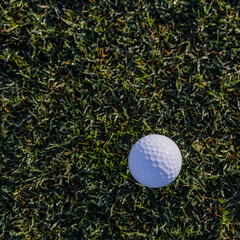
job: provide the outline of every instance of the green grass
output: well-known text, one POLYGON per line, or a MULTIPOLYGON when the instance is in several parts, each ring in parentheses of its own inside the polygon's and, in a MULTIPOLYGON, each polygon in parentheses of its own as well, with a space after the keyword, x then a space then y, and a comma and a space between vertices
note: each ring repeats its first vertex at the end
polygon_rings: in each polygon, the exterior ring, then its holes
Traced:
POLYGON ((0 239, 174 239, 240 239, 239 199, 240 175, 239 161, 240 155, 240 25, 238 1, 199 1, 153 1, 149 0, 123 1, 94 0, 90 1, 73 0, 69 1, 3 0, 0 4, 0 141, 0 239), (168 186, 160 189, 150 189, 137 184, 128 170, 128 154, 133 144, 141 137, 153 133, 163 134, 174 140, 181 149, 183 157, 183 167, 178 179, 168 186))

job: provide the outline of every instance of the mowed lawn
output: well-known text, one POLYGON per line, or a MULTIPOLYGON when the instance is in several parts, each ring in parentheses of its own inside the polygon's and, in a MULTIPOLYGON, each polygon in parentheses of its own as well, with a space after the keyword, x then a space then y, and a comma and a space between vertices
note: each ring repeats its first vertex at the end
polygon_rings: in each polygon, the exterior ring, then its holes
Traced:
POLYGON ((146 0, 90 0, 1 0, 0 5, 0 239, 6 240, 30 239, 148 239, 182 239, 186 240, 197 239, 240 239, 240 169, 239 165, 240 151, 240 32, 239 0, 164 0, 160 1, 146 0), (131 175, 128 168, 128 155, 132 146, 139 138, 152 133, 165 135, 175 141, 181 150, 183 158, 182 172, 173 183, 160 189, 151 189, 138 184, 131 175))

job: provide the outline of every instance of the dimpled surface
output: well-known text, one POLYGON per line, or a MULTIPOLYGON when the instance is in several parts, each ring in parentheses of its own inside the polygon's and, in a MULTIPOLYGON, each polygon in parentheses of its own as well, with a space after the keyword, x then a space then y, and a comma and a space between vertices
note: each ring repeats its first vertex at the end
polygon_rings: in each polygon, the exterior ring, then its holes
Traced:
POLYGON ((165 186, 171 183, 179 174, 181 169, 182 163, 182 158, 181 153, 177 145, 169 138, 162 135, 155 134, 151 135, 148 135, 142 138, 135 143, 132 148, 129 155, 129 168, 132 175, 138 182, 145 186, 153 188, 157 188, 165 186))

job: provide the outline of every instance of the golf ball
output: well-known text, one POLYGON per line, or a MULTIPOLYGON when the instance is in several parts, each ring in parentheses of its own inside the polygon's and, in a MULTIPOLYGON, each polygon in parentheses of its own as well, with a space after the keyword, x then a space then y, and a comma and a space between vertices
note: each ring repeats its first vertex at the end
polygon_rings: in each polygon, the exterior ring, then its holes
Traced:
POLYGON ((182 164, 182 158, 181 153, 176 143, 169 138, 165 136, 157 134, 151 134, 143 137, 136 142, 133 146, 130 152, 128 160, 129 168, 132 175, 139 183, 145 186, 152 188, 159 188, 168 185, 176 179, 180 172, 182 164))

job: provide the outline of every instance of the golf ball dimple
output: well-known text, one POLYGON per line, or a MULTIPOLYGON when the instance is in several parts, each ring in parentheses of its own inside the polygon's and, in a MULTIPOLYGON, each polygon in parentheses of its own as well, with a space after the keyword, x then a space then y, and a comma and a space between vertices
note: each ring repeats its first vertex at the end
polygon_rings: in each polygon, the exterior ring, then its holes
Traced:
POLYGON ((148 135, 138 140, 133 146, 130 152, 129 157, 129 168, 132 175, 139 183, 145 186, 153 188, 159 188, 165 186, 169 184, 176 179, 180 172, 182 164, 182 156, 180 151, 177 145, 169 138, 165 136, 156 134, 151 134, 153 135, 148 135))

